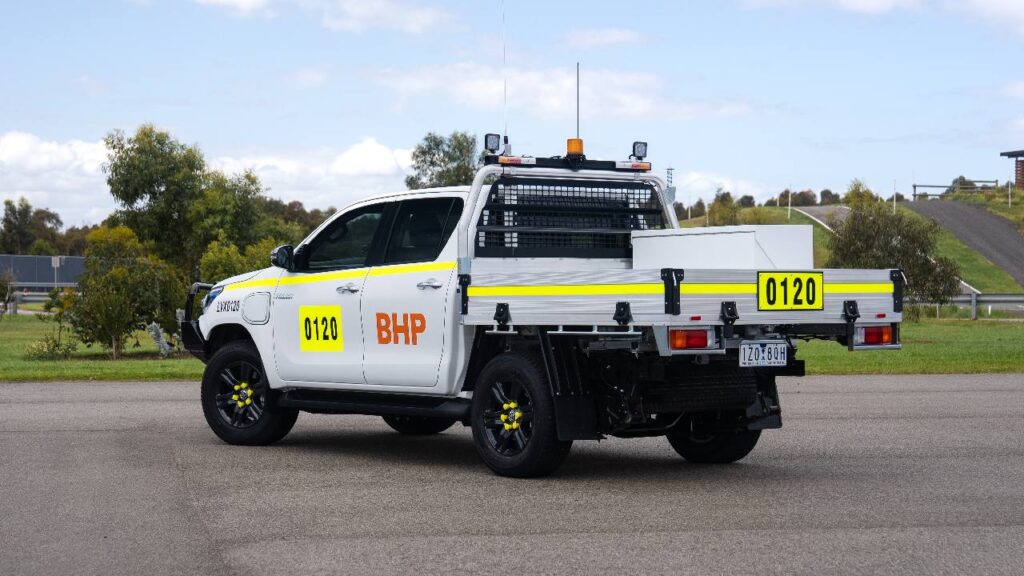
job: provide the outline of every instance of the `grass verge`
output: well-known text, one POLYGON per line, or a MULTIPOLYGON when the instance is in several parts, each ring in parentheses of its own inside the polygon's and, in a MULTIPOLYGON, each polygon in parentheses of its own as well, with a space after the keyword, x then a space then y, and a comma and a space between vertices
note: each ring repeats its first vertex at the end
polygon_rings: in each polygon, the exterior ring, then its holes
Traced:
POLYGON ((898 351, 875 351, 851 352, 834 342, 816 341, 800 344, 798 357, 807 361, 807 373, 815 375, 860 374, 947 374, 970 373, 1024 373, 1024 355, 1021 351, 1021 343, 1024 339, 1024 322, 991 320, 924 320, 920 322, 903 324, 901 339, 905 349, 898 351))
MULTIPOLYGON (((902 338, 905 348, 901 351, 876 351, 852 353, 835 342, 814 341, 800 344, 798 357, 806 361, 809 375, 868 374, 1024 373, 1024 357, 1019 344, 1024 340, 1024 322, 1016 321, 943 319, 904 324, 902 338)), ((69 360, 46 361, 28 360, 23 357, 24 347, 51 329, 50 325, 31 317, 17 317, 0 320, 0 381, 175 380, 199 381, 204 365, 192 358, 159 359, 155 357, 155 347, 145 334, 139 333, 140 348, 129 350, 126 358, 114 361, 99 349, 86 349, 77 353, 69 360)))
POLYGON ((162 359, 157 356, 156 346, 146 332, 140 332, 129 340, 124 359, 110 360, 108 352, 96 346, 89 348, 80 345, 78 350, 69 360, 31 360, 24 357, 25 346, 40 339, 55 328, 52 323, 42 321, 33 316, 11 316, 0 319, 0 381, 159 380, 200 380, 203 364, 190 356, 162 359), (133 347, 136 338, 139 344, 138 348, 133 347))

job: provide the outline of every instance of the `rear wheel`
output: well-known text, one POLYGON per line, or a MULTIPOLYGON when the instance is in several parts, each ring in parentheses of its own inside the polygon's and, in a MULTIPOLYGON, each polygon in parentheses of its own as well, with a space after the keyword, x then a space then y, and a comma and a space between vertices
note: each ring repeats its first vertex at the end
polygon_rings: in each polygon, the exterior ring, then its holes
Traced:
POLYGON ((558 440, 553 401, 545 374, 535 356, 514 352, 500 355, 489 362, 480 373, 475 385, 471 416, 472 431, 477 450, 486 465, 498 475, 513 477, 540 477, 550 474, 558 468, 569 453, 572 442, 558 440))
POLYGON ((272 391, 269 387, 258 352, 251 343, 239 341, 226 344, 213 355, 206 367, 201 385, 201 402, 206 421, 215 434, 227 443, 239 445, 268 445, 280 440, 290 431, 297 419, 298 411, 280 408, 275 405, 272 391))
POLYGON ((408 416, 389 415, 383 416, 383 420, 393 429, 400 433, 410 435, 432 435, 440 433, 446 430, 456 423, 457 419, 408 416))
POLYGON ((683 419, 667 433, 667 439, 676 452, 688 461, 696 463, 723 464, 735 462, 747 456, 757 444, 761 431, 719 431, 696 419, 683 419))

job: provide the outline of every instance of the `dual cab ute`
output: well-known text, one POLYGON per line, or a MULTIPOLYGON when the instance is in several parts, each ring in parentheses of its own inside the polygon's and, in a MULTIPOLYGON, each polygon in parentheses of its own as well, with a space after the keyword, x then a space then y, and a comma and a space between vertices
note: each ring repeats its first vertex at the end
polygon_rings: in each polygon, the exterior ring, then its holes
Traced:
POLYGON ((898 349, 904 278, 899 270, 813 270, 809 227, 763 226, 680 230, 660 179, 652 174, 641 142, 628 161, 589 161, 575 139, 565 157, 533 158, 498 151, 495 137, 488 135, 488 155, 471 186, 401 192, 360 201, 332 216, 296 247, 281 246, 271 254, 271 267, 191 289, 182 329, 186 348, 206 362, 200 397, 205 416, 216 436, 233 445, 265 445, 281 439, 292 429, 299 412, 379 415, 400 434, 436 434, 457 423, 469 426, 483 463, 502 476, 529 477, 550 474, 564 461, 574 440, 663 436, 684 459, 704 463, 729 463, 751 452, 762 431, 782 427, 776 376, 803 376, 796 342, 813 338, 833 340, 851 350, 898 349))

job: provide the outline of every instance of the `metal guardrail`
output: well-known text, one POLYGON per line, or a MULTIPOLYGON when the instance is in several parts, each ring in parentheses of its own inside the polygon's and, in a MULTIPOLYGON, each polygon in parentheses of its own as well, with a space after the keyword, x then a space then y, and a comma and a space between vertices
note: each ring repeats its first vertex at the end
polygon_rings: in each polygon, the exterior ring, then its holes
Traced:
MULTIPOLYGON (((977 294, 973 293, 968 295, 962 295, 952 298, 949 303, 957 306, 970 307, 971 311, 971 319, 976 320, 978 316, 977 311, 979 305, 1016 305, 1024 307, 1024 294, 977 294)), ((933 305, 936 303, 923 303, 927 305, 933 305)))

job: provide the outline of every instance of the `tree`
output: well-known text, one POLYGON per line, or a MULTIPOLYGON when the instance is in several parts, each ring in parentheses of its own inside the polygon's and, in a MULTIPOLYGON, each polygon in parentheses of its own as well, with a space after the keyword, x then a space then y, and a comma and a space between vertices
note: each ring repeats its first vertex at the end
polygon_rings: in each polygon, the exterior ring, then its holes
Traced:
POLYGON ((7 314, 10 304, 14 298, 15 291, 13 274, 8 269, 0 269, 0 321, 7 314))
POLYGON ((471 184, 479 164, 479 157, 477 151, 477 138, 468 133, 455 131, 448 138, 431 132, 426 135, 423 141, 414 148, 412 155, 414 174, 407 177, 405 183, 409 189, 417 189, 446 186, 465 185, 471 184))
POLYGON ((192 228, 190 207, 203 196, 206 164, 198 147, 186 145, 174 139, 168 132, 158 130, 152 125, 146 124, 139 127, 134 136, 127 136, 120 130, 112 131, 105 139, 109 163, 104 166, 110 191, 120 208, 116 215, 116 221, 130 227, 140 240, 150 245, 158 257, 177 264, 184 270, 190 270, 198 260, 199 251, 193 242, 185 242, 192 228))
POLYGON ((41 238, 37 238, 32 243, 27 252, 29 255, 42 256, 54 256, 58 254, 57 249, 55 246, 46 240, 41 238))
POLYGON ((941 228, 933 221, 923 221, 899 212, 895 214, 884 204, 872 202, 857 202, 844 221, 834 223, 835 234, 829 238, 830 257, 825 268, 897 268, 903 270, 907 278, 907 296, 913 302, 945 303, 959 292, 958 265, 952 260, 937 255, 937 242, 941 228))
POLYGON ((847 191, 843 197, 843 203, 851 208, 865 204, 879 201, 881 199, 871 191, 864 182, 859 179, 854 179, 850 184, 847 191))
POLYGON ((774 197, 773 197, 766 200, 763 205, 765 207, 776 207, 779 205, 778 198, 774 197))
POLYGON ((218 241, 212 242, 200 261, 201 278, 206 281, 215 282, 247 272, 263 269, 270 265, 270 252, 282 242, 268 238, 244 248, 244 254, 234 244, 218 241))
POLYGON ((749 195, 745 195, 740 197, 737 201, 737 205, 742 208, 752 208, 756 206, 756 202, 753 196, 749 195))
POLYGON ((32 210, 31 221, 31 227, 33 236, 35 241, 41 240, 54 247, 60 242, 61 232, 63 225, 62 219, 57 213, 45 208, 38 208, 32 210))
POLYGON ((131 229, 122 226, 113 228, 101 227, 88 234, 85 270, 79 279, 80 297, 75 300, 70 315, 71 324, 77 336, 87 344, 97 343, 110 350, 114 359, 120 355, 126 340, 134 331, 151 322, 157 322, 165 331, 172 332, 176 326, 175 309, 184 300, 184 281, 173 267, 157 258, 146 255, 144 247, 131 229))
POLYGON ((826 188, 820 192, 820 205, 830 205, 839 204, 841 201, 841 197, 837 194, 826 188))
POLYGON ((811 190, 803 190, 803 191, 793 194, 792 203, 793 206, 812 206, 817 205, 817 195, 811 190))
POLYGON ((708 221, 711 226, 735 225, 739 224, 739 209, 734 200, 731 193, 723 189, 719 188, 715 195, 715 197, 708 210, 708 221))
POLYGON ((700 217, 705 216, 707 210, 703 199, 698 199, 698 201, 691 207, 690 211, 691 217, 696 218, 700 217))
POLYGON ((9 199, 4 201, 4 212, 0 229, 0 252, 12 254, 25 254, 35 238, 33 233, 32 218, 33 209, 29 202, 22 196, 16 203, 9 199))

